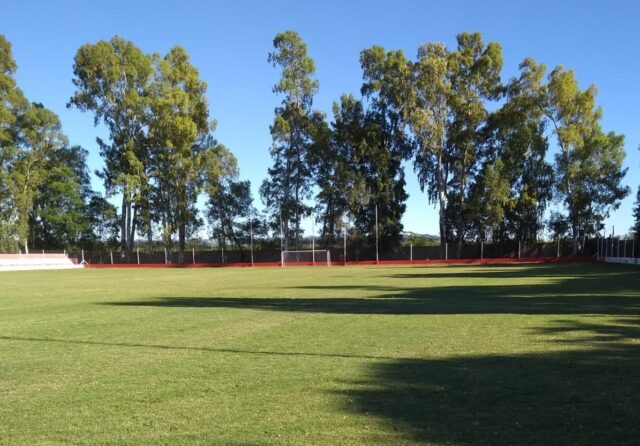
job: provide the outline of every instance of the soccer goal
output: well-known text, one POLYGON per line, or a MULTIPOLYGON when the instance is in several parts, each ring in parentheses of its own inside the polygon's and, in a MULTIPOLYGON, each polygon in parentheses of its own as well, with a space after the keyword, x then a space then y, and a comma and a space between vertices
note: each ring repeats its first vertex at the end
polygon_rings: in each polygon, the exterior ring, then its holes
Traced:
POLYGON ((282 251, 281 256, 282 267, 289 266, 309 266, 322 265, 331 266, 330 254, 330 250, 299 250, 295 251, 282 251))

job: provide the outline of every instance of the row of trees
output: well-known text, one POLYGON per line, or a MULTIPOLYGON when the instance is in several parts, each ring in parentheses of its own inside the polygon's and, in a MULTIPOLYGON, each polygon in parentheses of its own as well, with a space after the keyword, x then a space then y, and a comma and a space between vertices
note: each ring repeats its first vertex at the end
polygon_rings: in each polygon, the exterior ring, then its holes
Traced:
POLYGON ((433 41, 419 47, 415 60, 376 45, 361 52, 363 80, 360 97, 345 93, 334 103, 332 120, 312 105, 319 87, 314 62, 298 33, 287 31, 276 35, 268 60, 282 75, 272 91, 282 97, 271 126, 273 164, 260 188, 266 219, 255 209, 249 181, 239 181, 236 160, 230 151, 214 139, 215 121, 211 120, 205 84, 183 48, 176 46, 165 55, 147 54, 121 37, 82 46, 74 58, 74 93, 67 106, 93 113, 95 124, 103 123, 110 137, 97 140, 105 165, 97 174, 104 182, 106 197, 92 191, 84 148, 70 146, 56 115, 41 105, 28 102, 12 78, 16 68, 8 41, 0 37, 0 250, 37 245, 44 248, 86 246, 117 238, 124 256, 131 257, 137 235, 152 245, 159 237, 170 250, 176 241, 182 262, 187 241, 204 224, 196 200, 205 194, 207 203, 205 215, 213 229, 213 239, 243 247, 251 234, 281 236, 285 250, 301 245, 303 219, 314 213, 325 245, 332 245, 344 232, 373 241, 377 229, 383 252, 400 244, 407 196, 403 164, 411 161, 422 189, 439 210, 440 243, 456 242, 459 253, 466 239, 535 241, 546 223, 558 235, 571 235, 577 253, 582 238, 596 233, 609 213, 630 191, 620 183, 625 174, 623 136, 602 131, 594 86, 580 90, 573 72, 558 66, 547 75, 545 66, 527 58, 521 63, 519 75, 505 82, 501 79, 502 53, 499 43, 485 43, 479 33, 458 34, 455 49, 433 41), (117 210, 106 198, 120 201, 117 210))
POLYGON ((115 217, 115 209, 101 196, 91 189, 90 177, 86 163, 87 152, 79 146, 70 146, 56 114, 39 103, 29 102, 17 85, 13 76, 17 67, 13 58, 9 42, 0 34, 0 252, 16 251, 19 244, 28 253, 28 247, 36 245, 46 249, 73 246, 91 246, 112 236, 112 222, 115 217))
POLYGON ((595 105, 595 86, 580 90, 573 72, 557 66, 546 76, 546 67, 527 57, 520 65, 520 75, 506 82, 501 81, 502 53, 499 43, 484 43, 480 34, 459 33, 455 50, 434 42, 419 46, 416 60, 410 60, 400 51, 388 51, 378 45, 362 51, 360 61, 363 73, 362 99, 345 94, 333 105, 333 120, 329 125, 321 112, 312 109, 313 97, 318 88, 313 60, 308 56, 306 45, 293 30, 277 35, 269 61, 281 69, 281 79, 273 91, 284 96, 271 128, 273 165, 260 191, 270 213, 273 230, 281 225, 286 247, 300 242, 300 219, 314 210, 322 225, 322 235, 329 244, 347 228, 373 238, 377 212, 382 249, 389 249, 400 241, 406 197, 403 161, 412 160, 421 188, 439 209, 440 242, 455 241, 459 253, 465 240, 478 239, 536 241, 545 223, 545 212, 554 201, 557 205, 548 222, 556 235, 571 235, 575 253, 579 250, 581 238, 600 232, 603 221, 630 191, 620 183, 626 172, 622 166, 625 155, 623 136, 600 129, 601 109, 595 105), (552 162, 548 162, 550 142, 558 144, 552 162), (315 191, 315 210, 305 204, 315 191))

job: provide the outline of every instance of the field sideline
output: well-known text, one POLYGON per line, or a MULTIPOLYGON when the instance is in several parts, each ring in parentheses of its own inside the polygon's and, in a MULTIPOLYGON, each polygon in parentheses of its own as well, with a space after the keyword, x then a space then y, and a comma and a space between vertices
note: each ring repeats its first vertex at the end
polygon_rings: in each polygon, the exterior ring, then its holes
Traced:
POLYGON ((587 263, 475 266, 404 266, 325 268, 112 269, 0 273, 0 444, 221 444, 225 445, 300 444, 637 444, 640 433, 640 269, 632 266, 587 263))

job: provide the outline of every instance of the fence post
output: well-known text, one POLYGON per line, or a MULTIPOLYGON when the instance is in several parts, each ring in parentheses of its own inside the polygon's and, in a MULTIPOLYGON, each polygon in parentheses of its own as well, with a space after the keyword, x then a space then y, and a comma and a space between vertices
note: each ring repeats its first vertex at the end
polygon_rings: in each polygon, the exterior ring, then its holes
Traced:
POLYGON ((195 264, 195 248, 192 248, 192 263, 195 264))
POLYGON ((253 233, 252 218, 250 218, 250 250, 251 262, 251 266, 254 266, 254 261, 253 242, 253 233))
POLYGON ((378 207, 376 203, 375 211, 375 215, 376 243, 376 264, 379 264, 379 247, 378 236, 379 238, 378 231, 378 207))
POLYGON ((560 257, 560 237, 557 241, 557 253, 556 257, 560 257))
POLYGON ((81 253, 81 263, 84 265, 85 264, 84 251, 82 248, 81 253))
POLYGON ((518 259, 522 258, 521 257, 521 242, 519 239, 518 244, 518 259))
POLYGON ((139 246, 136 250, 137 260, 137 264, 140 265, 139 246))
POLYGON ((167 253, 167 249, 165 246, 164 250, 165 264, 169 263, 168 262, 167 253))
POLYGON ((347 236, 346 229, 343 236, 343 260, 345 267, 347 263, 347 236))
POLYGON ((480 251, 480 258, 483 259, 483 240, 481 240, 480 247, 481 248, 480 251))
POLYGON ((224 251, 224 245, 222 245, 221 248, 221 263, 225 264, 224 251))
POLYGON ((45 251, 46 250, 42 249, 42 256, 44 259, 45 255, 45 251))
POLYGON ((448 260, 448 242, 445 242, 445 260, 448 260))
POLYGON ((410 262, 413 262, 413 245, 414 244, 410 243, 410 262))
POLYGON ((113 254, 111 249, 110 251, 110 261, 113 266, 113 254))

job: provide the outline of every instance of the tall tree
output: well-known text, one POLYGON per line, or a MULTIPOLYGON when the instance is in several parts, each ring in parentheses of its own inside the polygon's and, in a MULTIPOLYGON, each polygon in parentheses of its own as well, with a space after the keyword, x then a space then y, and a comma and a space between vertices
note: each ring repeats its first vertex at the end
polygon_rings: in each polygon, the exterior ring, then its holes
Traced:
POLYGON ((183 264, 188 227, 194 223, 194 218, 197 213, 195 206, 201 187, 203 160, 203 154, 210 149, 211 137, 209 132, 214 130, 216 124, 209 121, 209 108, 206 96, 207 84, 200 79, 198 70, 190 63, 188 55, 183 48, 176 46, 163 58, 156 56, 154 63, 156 67, 155 78, 150 88, 149 100, 151 117, 149 121, 149 141, 153 168, 151 175, 158 187, 163 219, 163 227, 166 240, 170 246, 172 233, 177 229, 178 235, 179 262, 183 264))
POLYGON ((268 170, 269 178, 264 181, 260 189, 261 198, 271 214, 274 229, 281 225, 284 239, 284 250, 288 249, 291 241, 297 246, 300 235, 300 221, 310 210, 303 201, 310 197, 312 173, 309 152, 315 131, 314 125, 317 121, 312 118, 313 95, 318 91, 318 81, 312 78, 315 72, 315 65, 313 59, 307 55, 307 46, 296 32, 290 30, 276 35, 273 42, 275 50, 269 54, 268 61, 281 70, 281 78, 273 88, 273 92, 284 96, 281 106, 276 108, 274 122, 270 129, 273 141, 270 152, 273 159, 273 166, 268 170))
MULTIPOLYGON (((520 77, 511 79, 506 88, 506 100, 503 106, 488 116, 485 131, 487 135, 482 161, 483 165, 492 164, 499 160, 502 165, 501 175, 507 183, 509 199, 504 201, 504 219, 494 231, 494 238, 499 240, 514 239, 534 242, 543 226, 543 216, 546 208, 552 197, 553 174, 551 166, 546 160, 548 141, 546 134, 546 123, 543 111, 545 87, 542 83, 546 66, 538 64, 533 59, 527 59, 520 64, 520 77)), ((475 196, 481 200, 490 198, 483 194, 475 196)), ((482 171, 477 182, 483 183, 482 171)))
POLYGON ((358 214, 360 206, 353 199, 358 182, 356 163, 357 154, 361 152, 364 141, 364 113, 362 102, 357 100, 351 95, 343 95, 339 103, 333 103, 333 112, 334 118, 330 128, 323 126, 318 126, 324 133, 316 138, 317 146, 313 153, 316 183, 319 189, 316 198, 316 210, 321 226, 321 237, 326 246, 330 247, 340 236, 345 227, 345 220, 358 214))
POLYGON ((636 200, 633 209, 633 213, 634 223, 631 229, 633 234, 636 239, 640 239, 640 185, 638 191, 636 195, 636 200))
POLYGON ((444 44, 430 43, 419 48, 417 62, 413 64, 412 85, 412 94, 408 96, 408 121, 418 144, 414 164, 422 190, 426 189, 430 200, 438 201, 441 251, 448 235, 455 230, 459 255, 471 219, 466 201, 470 192, 470 182, 477 172, 483 137, 481 130, 487 116, 485 102, 499 98, 502 92, 500 77, 502 58, 500 45, 492 41, 485 45, 479 33, 462 33, 457 36, 457 51, 448 51, 444 44))
POLYGON ((13 58, 10 42, 0 33, 0 251, 14 251, 18 249, 17 225, 18 219, 15 197, 16 188, 11 173, 11 169, 18 153, 18 147, 19 129, 18 116, 24 113, 30 105, 17 85, 14 76, 17 66, 13 58))
POLYGON ((458 257, 461 255, 463 242, 471 220, 467 205, 467 199, 469 192, 469 184, 476 174, 481 150, 482 138, 481 129, 488 115, 484 102, 498 99, 502 93, 500 74, 502 67, 502 54, 500 45, 495 42, 484 44, 480 33, 462 33, 457 36, 457 50, 449 55, 449 67, 451 91, 451 119, 449 123, 447 143, 449 144, 452 160, 449 198, 450 196, 452 206, 447 207, 452 213, 451 219, 456 232, 458 257))
POLYGON ((408 122, 417 142, 414 165, 421 190, 426 190, 429 201, 439 203, 439 228, 441 256, 444 256, 446 237, 446 210, 448 199, 448 180, 449 182, 451 156, 449 152, 448 135, 448 126, 451 114, 450 99, 452 91, 449 75, 449 55, 445 45, 440 43, 430 43, 420 47, 417 61, 413 67, 413 86, 414 94, 408 97, 411 101, 408 122))
POLYGON ((488 233, 495 240, 500 238, 495 235, 504 223, 506 214, 514 207, 514 200, 509 182, 510 175, 506 172, 506 166, 500 157, 493 161, 485 163, 479 173, 478 178, 471 186, 469 204, 471 219, 477 224, 478 234, 481 240, 486 240, 488 233))
MULTIPOLYGON (((240 252, 242 262, 246 261, 246 247, 250 241, 252 226, 249 222, 256 220, 257 211, 253 206, 253 200, 249 181, 232 181, 223 181, 209 199, 209 218, 212 225, 214 238, 224 247, 228 241, 240 252)), ((258 223, 256 229, 261 228, 258 223)))
POLYGON ((604 134, 599 125, 602 111, 595 103, 596 88, 592 85, 585 90, 580 90, 573 72, 557 66, 549 75, 548 94, 546 113, 553 126, 560 149, 555 159, 556 188, 565 205, 573 243, 573 254, 578 254, 580 236, 597 231, 599 225, 611 210, 618 207, 621 199, 628 195, 629 189, 620 183, 627 170, 622 167, 625 155, 624 148, 624 136, 612 133, 604 134))
POLYGON ((109 132, 110 142, 98 140, 102 155, 105 160, 105 167, 101 174, 108 194, 121 194, 120 237, 122 253, 130 259, 133 247, 140 201, 140 192, 147 181, 145 169, 146 149, 144 144, 147 112, 146 92, 153 70, 150 57, 146 55, 131 42, 116 36, 109 41, 100 41, 95 44, 84 45, 77 51, 74 61, 74 83, 76 90, 68 103, 69 107, 74 106, 83 111, 93 111, 95 126, 100 122, 104 123, 109 132))
POLYGON ((365 119, 365 142, 362 153, 358 153, 359 177, 365 179, 367 194, 370 198, 358 215, 356 223, 372 242, 375 236, 375 216, 377 208, 381 249, 387 252, 401 243, 403 226, 401 220, 405 210, 407 197, 402 162, 410 156, 412 149, 412 142, 406 133, 407 96, 411 94, 411 66, 401 50, 386 52, 383 47, 375 46, 361 52, 360 61, 363 71, 363 84, 361 91, 369 105, 365 119))
POLYGON ((91 189, 89 174, 86 162, 87 151, 78 146, 60 148, 47 162, 46 169, 48 173, 46 182, 41 185, 38 191, 33 209, 30 215, 30 237, 33 245, 37 245, 44 249, 69 249, 73 247, 84 246, 88 247, 95 238, 90 224, 91 220, 90 209, 87 204, 94 193, 91 189))
POLYGON ((11 175, 14 188, 14 200, 17 216, 17 238, 28 254, 29 218, 30 214, 33 210, 39 188, 49 179, 51 173, 49 169, 49 160, 67 145, 67 138, 62 132, 59 118, 51 111, 46 109, 40 104, 34 104, 19 118, 20 132, 18 150, 11 169, 11 175))

